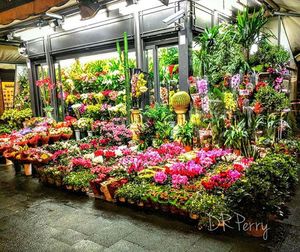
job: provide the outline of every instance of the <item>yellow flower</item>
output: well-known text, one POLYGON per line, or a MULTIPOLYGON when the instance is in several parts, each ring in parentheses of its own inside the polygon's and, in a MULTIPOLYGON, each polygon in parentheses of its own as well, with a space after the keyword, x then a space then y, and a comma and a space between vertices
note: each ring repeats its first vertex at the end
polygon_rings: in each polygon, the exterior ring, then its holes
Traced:
POLYGON ((144 93, 149 89, 145 86, 143 86, 139 88, 139 91, 142 93, 144 93))

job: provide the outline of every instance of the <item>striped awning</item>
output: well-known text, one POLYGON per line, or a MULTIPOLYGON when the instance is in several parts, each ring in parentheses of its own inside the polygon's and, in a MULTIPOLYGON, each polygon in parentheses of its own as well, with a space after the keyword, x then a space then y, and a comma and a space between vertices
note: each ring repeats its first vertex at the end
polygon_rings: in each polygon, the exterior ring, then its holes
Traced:
POLYGON ((15 1, 7 0, 1 0, 0 9, 0 25, 5 25, 9 24, 15 20, 23 20, 29 18, 27 17, 38 15, 45 12, 51 8, 56 6, 60 6, 63 5, 69 1, 70 0, 13 0, 15 1))

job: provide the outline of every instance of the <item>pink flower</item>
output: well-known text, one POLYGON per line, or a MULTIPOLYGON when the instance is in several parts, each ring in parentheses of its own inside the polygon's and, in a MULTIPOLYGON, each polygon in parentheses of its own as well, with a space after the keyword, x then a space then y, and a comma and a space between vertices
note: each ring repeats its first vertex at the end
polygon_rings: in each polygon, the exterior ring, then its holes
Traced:
POLYGON ((172 184, 174 188, 178 188, 182 185, 184 185, 188 184, 188 177, 186 176, 176 175, 172 175, 172 184))
POLYGON ((167 179, 167 175, 163 172, 156 172, 155 176, 154 177, 155 182, 161 184, 163 184, 167 179))

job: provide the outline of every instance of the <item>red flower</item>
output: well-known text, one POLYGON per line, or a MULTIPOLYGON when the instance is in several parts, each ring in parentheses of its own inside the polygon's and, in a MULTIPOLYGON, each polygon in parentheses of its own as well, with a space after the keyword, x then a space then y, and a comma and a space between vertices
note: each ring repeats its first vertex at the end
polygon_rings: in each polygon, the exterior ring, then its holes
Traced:
POLYGON ((104 154, 106 158, 111 158, 116 156, 115 152, 113 151, 106 151, 104 154))
POLYGON ((262 112, 262 105, 258 102, 257 101, 254 105, 254 108, 253 109, 254 113, 259 114, 262 112))
POLYGON ((243 165, 239 164, 233 164, 233 168, 239 172, 242 172, 244 169, 243 165))
POLYGON ((261 81, 257 83, 255 89, 257 91, 259 91, 260 88, 267 86, 267 83, 266 83, 262 81, 261 81))
POLYGON ((112 91, 113 90, 106 90, 101 93, 105 96, 109 96, 112 91))
POLYGON ((101 156, 105 155, 104 154, 104 151, 100 149, 94 152, 94 153, 96 157, 101 156))

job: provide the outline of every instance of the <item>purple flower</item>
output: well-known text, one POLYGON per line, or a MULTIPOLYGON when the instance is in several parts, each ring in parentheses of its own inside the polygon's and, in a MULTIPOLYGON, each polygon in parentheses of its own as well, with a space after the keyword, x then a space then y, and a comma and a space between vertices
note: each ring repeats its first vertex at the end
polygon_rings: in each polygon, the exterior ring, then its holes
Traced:
POLYGON ((237 170, 229 170, 228 173, 229 177, 234 181, 235 181, 241 177, 240 171, 239 173, 237 170))
POLYGON ((154 177, 155 182, 161 184, 163 184, 167 179, 167 175, 163 172, 156 172, 155 176, 154 177))
POLYGON ((172 183, 174 188, 178 188, 182 185, 186 185, 188 182, 188 177, 186 176, 176 175, 172 175, 172 183))
POLYGON ((206 95, 208 92, 208 82, 204 79, 200 79, 202 80, 197 80, 196 83, 198 90, 199 94, 202 95, 206 95))
POLYGON ((239 87, 240 83, 240 76, 241 75, 238 74, 234 75, 231 79, 231 88, 233 89, 237 89, 239 87))
POLYGON ((30 133, 33 131, 29 128, 25 128, 19 132, 20 134, 25 135, 30 133))

